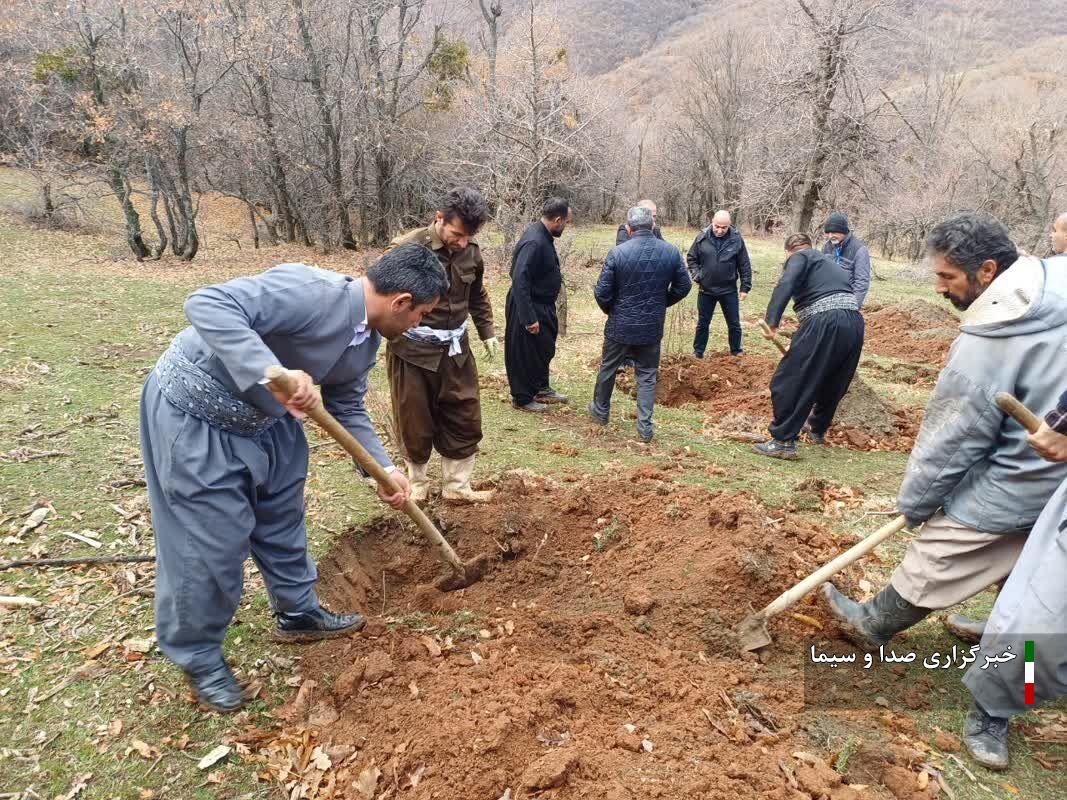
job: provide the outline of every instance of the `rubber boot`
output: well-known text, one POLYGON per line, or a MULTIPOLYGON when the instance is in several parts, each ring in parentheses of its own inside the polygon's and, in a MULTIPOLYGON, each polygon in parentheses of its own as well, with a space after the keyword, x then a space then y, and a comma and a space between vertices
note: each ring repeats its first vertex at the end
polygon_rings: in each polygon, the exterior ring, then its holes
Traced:
POLYGON ((444 500, 477 503, 489 502, 493 496, 493 491, 477 491, 473 490, 470 483, 475 463, 475 454, 466 458, 458 460, 442 457, 442 496, 444 500))
POLYGON ((411 498, 414 502, 419 503, 425 502, 429 496, 430 486, 428 475, 428 463, 420 464, 405 460, 407 474, 411 488, 411 498))
POLYGON ((1002 771, 1007 770, 1010 764, 1009 743, 1009 719, 991 716, 975 701, 966 718, 963 733, 963 742, 969 753, 976 762, 991 770, 1002 771))
POLYGON ((914 625, 926 617, 933 610, 916 606, 901 597, 892 584, 887 585, 878 595, 865 603, 857 603, 841 593, 830 582, 823 585, 823 592, 832 612, 849 640, 862 647, 875 649, 885 644, 896 634, 914 625))
POLYGON ((983 619, 976 619, 960 614, 951 614, 944 618, 944 624, 947 630, 962 641, 968 644, 978 644, 982 640, 987 620, 983 619))

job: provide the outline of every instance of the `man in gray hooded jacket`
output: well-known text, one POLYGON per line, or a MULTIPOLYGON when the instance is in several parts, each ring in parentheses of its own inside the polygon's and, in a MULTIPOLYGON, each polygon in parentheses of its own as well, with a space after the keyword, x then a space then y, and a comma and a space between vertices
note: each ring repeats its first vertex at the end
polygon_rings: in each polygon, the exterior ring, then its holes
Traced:
POLYGON ((934 611, 956 605, 1007 577, 1044 505, 1067 474, 1067 465, 1043 461, 1028 444, 1025 429, 1001 412, 993 400, 997 392, 1011 392, 1030 408, 1051 409, 1067 379, 1067 272, 1030 257, 1019 258, 1005 226, 989 215, 965 211, 934 227, 927 242, 936 275, 936 290, 963 312, 960 329, 930 400, 896 503, 911 527, 922 526, 888 584, 875 598, 860 605, 827 584, 823 588, 832 610, 852 639, 865 646, 877 647, 934 611))

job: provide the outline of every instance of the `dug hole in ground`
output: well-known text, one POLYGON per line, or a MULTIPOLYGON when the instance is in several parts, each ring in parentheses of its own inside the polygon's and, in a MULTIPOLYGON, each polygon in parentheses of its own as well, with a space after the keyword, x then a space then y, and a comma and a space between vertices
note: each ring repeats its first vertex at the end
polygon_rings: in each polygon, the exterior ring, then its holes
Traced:
MULTIPOLYGON (((484 580, 463 591, 443 594, 429 587, 441 570, 414 531, 398 516, 382 517, 365 529, 348 531, 320 566, 321 595, 336 608, 360 608, 372 618, 364 632, 350 639, 329 641, 306 651, 298 695, 275 712, 278 728, 249 730, 236 738, 261 765, 261 778, 283 784, 290 796, 453 798, 740 798, 933 798, 939 790, 918 768, 925 755, 906 743, 915 723, 891 712, 854 714, 865 729, 863 746, 840 773, 832 768, 838 755, 820 752, 805 711, 802 660, 811 644, 837 635, 814 594, 770 624, 776 643, 759 655, 739 653, 733 625, 840 551, 827 529, 805 521, 773 515, 748 494, 715 493, 673 482, 669 470, 643 467, 611 479, 580 477, 561 483, 523 471, 507 473, 497 483, 496 500, 487 506, 439 506, 430 510, 463 557, 495 552, 495 567, 484 580)), ((840 583, 853 590, 859 572, 844 572, 840 583)))

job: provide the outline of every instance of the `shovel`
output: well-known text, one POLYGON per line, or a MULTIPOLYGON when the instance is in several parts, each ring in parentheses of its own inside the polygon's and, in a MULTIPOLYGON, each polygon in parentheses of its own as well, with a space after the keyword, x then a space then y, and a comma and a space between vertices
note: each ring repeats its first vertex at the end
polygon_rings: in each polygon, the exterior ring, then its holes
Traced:
MULTIPOLYGON (((771 337, 772 343, 776 346, 783 356, 787 354, 788 348, 777 335, 771 337)), ((771 334, 771 329, 765 319, 760 319, 759 324, 762 330, 766 334, 771 334)))
MULTIPOLYGON (((489 558, 483 555, 466 562, 461 562, 454 550, 433 523, 412 500, 408 499, 403 508, 404 513, 409 516, 429 543, 437 548, 441 558, 452 569, 452 574, 439 579, 434 585, 441 591, 449 591, 467 587, 482 578, 488 566, 489 558)), ((360 467, 391 494, 400 490, 388 473, 352 435, 323 406, 320 399, 313 408, 306 412, 316 423, 351 455, 360 467)), ((292 393, 288 371, 283 368, 274 366, 267 369, 266 376, 275 387, 286 395, 292 393)))
POLYGON ((1005 392, 1000 392, 995 395, 995 403, 1002 411, 1012 417, 1031 433, 1035 433, 1041 426, 1041 419, 1032 412, 1016 398, 1012 394, 1005 392))
POLYGON ((786 591, 761 610, 743 620, 735 630, 742 651, 756 650, 771 644, 772 640, 766 626, 769 619, 794 605, 812 590, 825 582, 831 577, 869 552, 890 536, 906 527, 905 517, 900 515, 838 556, 786 591))

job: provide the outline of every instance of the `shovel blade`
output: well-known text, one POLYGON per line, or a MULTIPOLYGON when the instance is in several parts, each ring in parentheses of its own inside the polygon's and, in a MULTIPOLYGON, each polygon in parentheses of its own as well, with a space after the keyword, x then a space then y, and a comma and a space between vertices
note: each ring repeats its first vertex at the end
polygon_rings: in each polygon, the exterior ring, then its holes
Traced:
POLYGON ((767 621, 762 614, 755 614, 746 618, 736 627, 735 632, 741 651, 754 651, 769 645, 773 642, 766 625, 767 621))
POLYGON ((453 591, 465 588, 482 579, 489 568, 491 560, 488 555, 483 554, 463 563, 463 572, 454 572, 437 580, 433 586, 442 592, 453 591))

